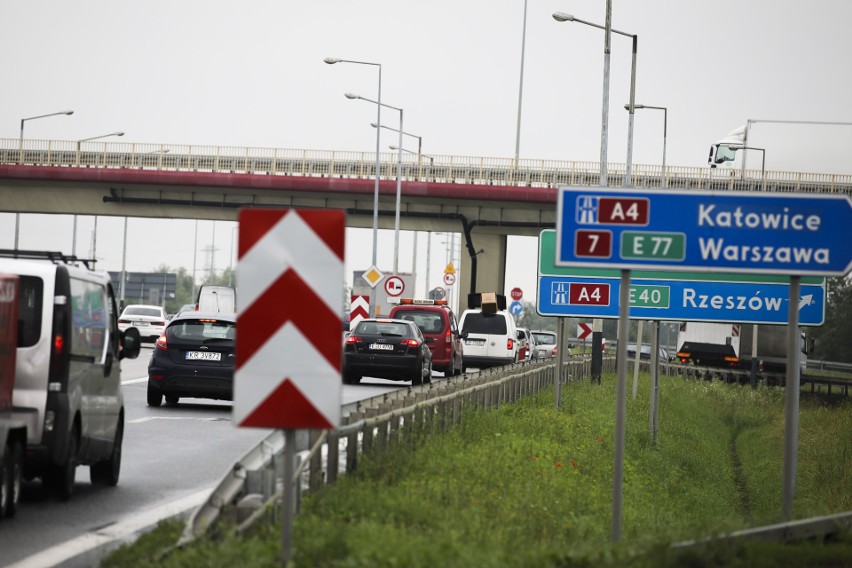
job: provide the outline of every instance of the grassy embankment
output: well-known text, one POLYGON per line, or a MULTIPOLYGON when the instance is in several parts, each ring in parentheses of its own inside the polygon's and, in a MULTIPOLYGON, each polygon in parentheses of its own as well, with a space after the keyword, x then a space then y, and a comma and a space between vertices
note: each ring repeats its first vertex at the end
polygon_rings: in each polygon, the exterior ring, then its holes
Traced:
MULTIPOLYGON (((651 445, 648 432, 648 375, 641 375, 640 396, 628 405, 621 544, 610 545, 615 377, 605 376, 602 384, 572 383, 565 388, 562 411, 554 409, 552 390, 498 410, 468 414, 461 425, 447 434, 421 438, 416 449, 409 438, 392 450, 363 457, 357 473, 316 494, 306 495, 294 528, 294 566, 502 567, 507 566, 852 566, 852 537, 833 544, 807 543, 796 545, 753 543, 743 547, 715 547, 674 555, 665 552, 669 543, 780 521, 784 432, 784 390, 777 388, 751 388, 662 376, 659 445, 651 445)), ((803 394, 800 406, 798 481, 793 517, 800 518, 852 510, 852 402, 846 398, 827 404, 803 394)), ((183 525, 168 522, 131 547, 115 552, 103 566, 148 566, 155 558, 158 566, 279 566, 280 526, 263 520, 249 535, 210 538, 160 557, 162 549, 174 543, 183 525)))

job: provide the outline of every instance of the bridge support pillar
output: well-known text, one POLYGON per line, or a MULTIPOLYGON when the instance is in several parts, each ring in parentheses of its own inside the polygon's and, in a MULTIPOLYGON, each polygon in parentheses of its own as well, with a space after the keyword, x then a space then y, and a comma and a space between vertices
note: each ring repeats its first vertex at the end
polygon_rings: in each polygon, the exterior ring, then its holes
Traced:
POLYGON ((473 292, 495 292, 503 295, 505 288, 506 256, 507 250, 507 235, 480 233, 471 233, 471 246, 462 246, 460 274, 457 291, 460 295, 458 305, 459 313, 467 308, 467 294, 473 292))

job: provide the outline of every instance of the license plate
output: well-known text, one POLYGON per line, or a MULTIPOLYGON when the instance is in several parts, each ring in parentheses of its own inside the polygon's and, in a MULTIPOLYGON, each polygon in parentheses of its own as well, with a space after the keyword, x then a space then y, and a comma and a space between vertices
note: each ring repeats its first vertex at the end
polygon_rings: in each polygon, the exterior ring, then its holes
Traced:
POLYGON ((475 345, 484 345, 486 340, 482 339, 468 339, 467 341, 466 339, 466 344, 475 345))
POLYGON ((394 346, 390 344, 370 344, 368 349, 375 350, 393 350, 394 346))
POLYGON ((188 351, 185 355, 186 360, 200 360, 221 361, 221 353, 217 352, 204 352, 188 351))
POLYGON ((144 327, 149 325, 149 323, 145 321, 135 321, 131 324, 134 326, 139 327, 144 327))

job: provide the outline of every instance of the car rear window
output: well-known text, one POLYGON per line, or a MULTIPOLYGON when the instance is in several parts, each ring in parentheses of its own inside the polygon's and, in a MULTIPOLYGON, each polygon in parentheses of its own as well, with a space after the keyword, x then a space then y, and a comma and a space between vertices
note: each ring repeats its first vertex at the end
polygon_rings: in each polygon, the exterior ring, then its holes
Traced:
POLYGON ((162 311, 158 309, 154 308, 131 307, 127 307, 123 315, 130 316, 142 316, 159 317, 163 317, 162 311))
POLYGON ((393 317, 397 319, 412 321, 418 326, 423 334, 441 334, 445 328, 443 315, 439 312, 426 310, 403 310, 394 312, 393 317))
POLYGON ((233 340, 235 337, 235 322, 219 320, 183 320, 174 323, 168 328, 171 336, 177 339, 195 340, 216 339, 228 339, 233 340))
POLYGON ((463 330, 471 333, 495 335, 504 335, 508 333, 505 316, 501 313, 495 314, 483 314, 479 312, 470 312, 464 317, 463 330))
POLYGON ((410 328, 405 324, 389 322, 377 322, 362 321, 358 325, 354 333, 364 335, 381 335, 406 337, 410 335, 410 328))
POLYGON ((556 339, 555 335, 545 334, 533 333, 534 338, 538 344, 556 344, 556 339))

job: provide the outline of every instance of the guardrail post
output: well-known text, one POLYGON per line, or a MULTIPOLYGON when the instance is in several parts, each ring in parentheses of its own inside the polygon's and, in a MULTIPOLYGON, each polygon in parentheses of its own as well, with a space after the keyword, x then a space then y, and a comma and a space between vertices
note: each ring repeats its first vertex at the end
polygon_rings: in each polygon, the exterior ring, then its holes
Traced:
POLYGON ((327 444, 327 467, 326 484, 331 484, 336 483, 339 465, 339 443, 340 439, 333 429, 329 432, 326 444, 327 444))
MULTIPOLYGON (((357 468, 358 454, 358 432, 354 432, 348 435, 346 453, 347 457, 346 462, 346 472, 351 473, 355 472, 357 468)), ((348 417, 346 423, 351 424, 360 420, 365 416, 359 412, 353 412, 348 417)))
MULTIPOLYGON (((309 469, 309 487, 311 491, 319 489, 323 483, 322 456, 322 451, 317 451, 311 458, 309 469)), ((309 447, 312 448, 320 438, 322 434, 322 430, 313 429, 309 431, 309 447)))

